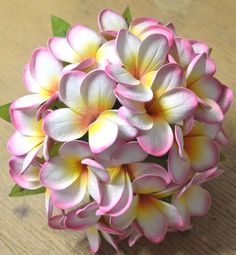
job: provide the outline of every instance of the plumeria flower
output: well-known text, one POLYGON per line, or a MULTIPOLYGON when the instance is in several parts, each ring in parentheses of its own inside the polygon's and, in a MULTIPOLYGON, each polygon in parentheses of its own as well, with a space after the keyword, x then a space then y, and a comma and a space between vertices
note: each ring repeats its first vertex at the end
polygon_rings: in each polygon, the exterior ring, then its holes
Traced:
POLYGON ((100 203, 102 198, 102 191, 101 182, 107 183, 109 180, 109 176, 106 170, 100 164, 93 160, 94 156, 89 147, 88 143, 81 141, 71 141, 62 145, 59 151, 59 156, 50 159, 42 166, 40 174, 40 180, 46 187, 50 189, 53 203, 56 207, 63 209, 72 207, 79 204, 85 197, 87 192, 98 203, 100 203))
POLYGON ((40 161, 36 160, 30 164, 28 168, 22 174, 22 169, 24 162, 24 157, 17 156, 13 156, 10 160, 9 162, 9 166, 10 170, 9 172, 11 177, 14 181, 17 184, 21 187, 30 190, 34 190, 39 188, 43 186, 40 182, 39 175, 41 165, 40 161))
POLYGON ((219 160, 219 149, 215 141, 214 141, 220 129, 220 124, 207 124, 203 122, 198 122, 196 121, 193 126, 191 131, 185 134, 180 126, 175 126, 175 141, 172 146, 168 154, 168 170, 172 178, 175 183, 182 184, 192 177, 195 172, 203 172, 216 166, 219 160))
MULTIPOLYGON (((162 241, 169 227, 179 228, 183 224, 180 216, 175 206, 161 200, 165 193, 165 190, 171 182, 168 172, 162 167, 153 163, 140 163, 131 165, 131 170, 133 171, 135 178, 132 183, 133 191, 135 194, 131 205, 126 212, 124 212, 121 216, 115 217, 111 217, 110 223, 113 228, 121 230, 125 229, 135 223, 140 229, 142 234, 148 239, 153 242, 158 243, 162 241)), ((139 237, 141 232, 136 231, 138 235, 139 237)), ((137 234, 135 240, 137 240, 137 234)))
POLYGON ((101 216, 96 216, 96 211, 99 205, 93 202, 86 205, 84 205, 79 208, 73 210, 66 215, 65 226, 70 229, 79 230, 86 230, 86 234, 89 242, 92 253, 96 253, 99 248, 101 243, 101 239, 100 234, 104 237, 105 240, 113 246, 116 251, 119 251, 118 246, 116 241, 114 240, 113 235, 117 235, 122 236, 125 234, 125 231, 121 231, 113 229, 107 225, 104 221, 101 216))
POLYGON ((148 156, 146 152, 144 152, 137 142, 133 141, 117 146, 117 150, 110 156, 110 166, 106 168, 109 173, 110 177, 110 182, 103 186, 103 197, 100 204, 97 214, 101 215, 108 214, 112 216, 118 216, 123 214, 131 204, 133 197, 133 192, 131 182, 132 177, 132 173, 129 169, 129 164, 137 162, 141 162, 148 156))
POLYGON ((61 74, 63 67, 62 63, 54 58, 47 48, 37 48, 33 53, 29 62, 25 67, 24 72, 24 83, 25 87, 28 91, 34 94, 23 96, 17 100, 11 105, 12 109, 32 109, 39 106, 46 102, 48 106, 57 99, 57 93, 60 80, 61 74))
POLYGON ((49 158, 48 153, 48 145, 50 140, 42 129, 42 120, 38 121, 36 118, 36 114, 39 108, 31 109, 26 109, 16 110, 11 108, 10 110, 12 123, 16 129, 15 133, 12 135, 8 141, 7 147, 9 152, 16 156, 25 156, 23 165, 22 166, 22 172, 27 168, 39 152, 42 147, 43 149, 43 154, 45 159, 49 158))
MULTIPOLYGON (((59 92, 61 100, 70 108, 65 108, 59 109, 53 112, 46 117, 44 123, 44 130, 49 136, 58 141, 70 141, 81 137, 88 132, 89 138, 89 144, 91 149, 94 153, 98 153, 104 150, 114 143, 118 136, 120 130, 120 134, 124 128, 124 121, 119 121, 119 117, 117 112, 111 110, 115 103, 116 98, 113 92, 116 84, 102 70, 96 70, 87 74, 77 71, 71 71, 63 75, 60 85, 59 92)), ((134 137, 136 133, 134 129, 130 128, 131 133, 126 132, 126 136, 134 137)))
POLYGON ((147 37, 152 34, 159 34, 164 35, 168 39, 169 45, 172 45, 174 37, 173 31, 168 26, 164 26, 157 20, 153 18, 145 17, 134 19, 131 23, 129 27, 124 17, 117 13, 109 9, 104 9, 99 13, 98 20, 98 25, 100 29, 100 33, 108 40, 116 37, 120 30, 123 29, 127 30, 136 36, 141 40, 143 40, 147 37))
POLYGON ((135 101, 135 96, 130 101, 122 96, 116 88, 115 92, 123 106, 119 110, 120 116, 128 121, 131 125, 143 131, 137 136, 137 139, 142 148, 148 153, 155 156, 162 156, 169 150, 173 143, 173 133, 170 124, 177 123, 187 118, 193 114, 198 103, 195 95, 190 90, 181 87, 185 82, 184 76, 181 68, 176 64, 166 64, 158 70, 151 88, 154 96, 150 102, 143 103, 135 101))
POLYGON ((70 64, 66 66, 63 71, 67 70, 75 70, 73 69, 82 70, 86 70, 91 67, 96 68, 104 66, 110 63, 116 64, 120 64, 120 60, 116 57, 115 46, 114 41, 104 42, 103 38, 97 33, 91 29, 82 25, 77 24, 77 25, 71 27, 67 33, 66 38, 58 37, 53 37, 49 38, 48 42, 48 46, 50 51, 55 58, 59 60, 70 64))
POLYGON ((117 89, 124 97, 129 98, 135 98, 136 101, 140 101, 144 102, 149 101, 153 98, 153 94, 150 88, 156 70, 164 64, 168 53, 169 48, 167 38, 163 35, 157 34, 153 34, 149 36, 142 41, 135 36, 131 33, 123 29, 119 33, 116 39, 116 49, 119 57, 124 67, 122 67, 115 65, 108 65, 105 69, 107 74, 117 82, 119 83, 117 89))
POLYGON ((208 191, 201 187, 200 184, 215 178, 224 173, 216 168, 214 168, 202 173, 198 173, 191 181, 184 186, 182 188, 179 192, 172 196, 172 200, 171 203, 176 206, 182 218, 183 224, 178 229, 185 230, 191 228, 190 221, 190 216, 204 216, 208 213, 211 203, 211 197, 208 191))

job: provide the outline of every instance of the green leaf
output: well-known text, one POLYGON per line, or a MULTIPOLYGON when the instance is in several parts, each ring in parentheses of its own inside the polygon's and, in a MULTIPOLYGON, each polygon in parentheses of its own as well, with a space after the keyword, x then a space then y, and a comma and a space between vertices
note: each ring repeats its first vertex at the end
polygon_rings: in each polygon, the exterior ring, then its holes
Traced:
POLYGON ((165 156, 161 157, 157 157, 150 155, 143 161, 148 162, 159 164, 165 167, 166 167, 167 163, 167 157, 165 156))
POLYGON ((129 26, 132 20, 132 16, 129 6, 127 6, 122 15, 125 19, 128 25, 129 26))
POLYGON ((36 194, 45 193, 46 190, 45 187, 41 187, 37 189, 33 190, 28 190, 23 188, 16 184, 12 189, 9 195, 11 197, 18 197, 32 195, 36 194))
POLYGON ((220 162, 222 162, 226 161, 226 157, 225 156, 221 151, 220 156, 220 162))
POLYGON ((54 143, 52 147, 49 152, 50 159, 52 157, 58 156, 60 147, 61 147, 62 143, 54 143))
POLYGON ((51 15, 53 16, 51 16, 51 21, 53 36, 64 37, 66 37, 66 34, 68 30, 71 26, 69 23, 60 18, 56 16, 51 15))
POLYGON ((6 121, 11 122, 9 110, 11 103, 10 103, 0 106, 0 117, 6 121))

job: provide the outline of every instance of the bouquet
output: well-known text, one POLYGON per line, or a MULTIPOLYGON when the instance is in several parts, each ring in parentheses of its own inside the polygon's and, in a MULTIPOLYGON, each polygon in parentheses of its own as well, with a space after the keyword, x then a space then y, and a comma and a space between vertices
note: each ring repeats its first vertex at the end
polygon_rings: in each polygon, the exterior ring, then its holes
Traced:
POLYGON ((117 251, 119 241, 127 237, 130 247, 142 236, 155 243, 161 242, 168 231, 183 231, 191 228, 191 217, 207 215, 212 198, 202 184, 222 174, 222 170, 216 167, 223 156, 220 152, 221 146, 227 144, 228 140, 221 124, 232 100, 232 91, 215 78, 216 66, 210 55, 211 49, 205 42, 178 37, 173 24, 164 25, 154 18, 144 17, 133 19, 128 7, 122 15, 108 9, 102 10, 98 16, 99 33, 81 24, 71 25, 59 18, 52 15, 53 37, 49 38, 47 46, 35 49, 28 63, 24 68, 24 86, 30 93, 0 108, 0 116, 11 122, 16 130, 9 140, 7 147, 12 156, 9 162, 10 176, 16 184, 11 191, 10 196, 18 196, 45 193, 46 210, 49 227, 57 229, 85 230, 92 252, 96 253, 99 249, 102 235, 117 251))

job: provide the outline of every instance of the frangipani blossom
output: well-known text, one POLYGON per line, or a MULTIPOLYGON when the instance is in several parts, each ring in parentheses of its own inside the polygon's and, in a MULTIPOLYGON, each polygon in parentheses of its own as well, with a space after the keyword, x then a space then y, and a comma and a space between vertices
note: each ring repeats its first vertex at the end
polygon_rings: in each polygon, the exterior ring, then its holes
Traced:
POLYGON ((36 118, 36 114, 39 108, 31 109, 23 109, 17 110, 11 107, 11 111, 10 109, 12 123, 16 130, 14 134, 9 138, 7 145, 8 151, 12 154, 16 156, 25 156, 23 165, 21 170, 23 171, 29 166, 32 161, 36 156, 41 148, 43 147, 43 153, 45 158, 48 159, 48 147, 49 139, 46 135, 42 128, 42 120, 38 121, 36 118))
POLYGON ((190 221, 190 216, 203 216, 207 214, 209 210, 211 202, 211 197, 208 191, 201 187, 200 184, 204 182, 212 179, 217 177, 222 174, 222 171, 216 169, 218 168, 213 168, 206 172, 197 174, 193 179, 182 188, 179 192, 172 196, 172 202, 176 207, 182 218, 183 224, 178 229, 185 230, 191 228, 190 221))
POLYGON ((195 122, 192 129, 189 133, 185 134, 180 126, 175 126, 175 136, 176 142, 174 142, 169 152, 168 157, 168 169, 170 174, 172 178, 175 183, 182 184, 192 177, 195 172, 203 172, 216 166, 219 160, 219 149, 217 145, 214 140, 216 137, 220 129, 220 124, 208 124, 201 122, 195 122))
MULTIPOLYGON (((115 217, 111 217, 110 223, 113 228, 121 230, 126 228, 133 224, 137 224, 140 229, 142 234, 148 239, 153 242, 158 243, 162 241, 169 227, 174 228, 179 228, 183 224, 180 216, 175 206, 160 200, 171 181, 167 171, 162 167, 156 164, 150 163, 140 163, 131 165, 131 170, 133 170, 135 178, 132 183, 134 193, 135 193, 132 203, 128 209, 121 216, 115 217)), ((136 233, 140 236, 139 232, 136 233)))
POLYGON ((135 19, 131 22, 130 26, 128 27, 127 23, 123 16, 109 9, 103 9, 98 16, 98 24, 101 34, 108 40, 116 37, 120 30, 123 29, 127 30, 137 37, 141 40, 143 40, 147 37, 152 34, 160 34, 165 36, 168 40, 169 45, 171 46, 173 42, 174 38, 174 34, 172 30, 167 26, 162 25, 157 19, 147 17, 143 17, 135 19))
POLYGON ((135 97, 130 100, 123 97, 116 88, 115 92, 120 101, 123 105, 119 111, 120 116, 128 121, 131 125, 143 131, 138 135, 137 139, 142 148, 151 155, 158 156, 164 155, 170 148, 173 142, 173 133, 169 124, 177 123, 189 117, 193 114, 198 103, 195 95, 189 90, 181 87, 185 82, 182 70, 177 64, 167 64, 158 69, 151 88, 153 92, 153 99, 149 102, 146 103, 136 102, 135 97))
POLYGON ((35 93, 33 94, 24 96, 15 101, 11 106, 12 109, 32 109, 41 105, 46 102, 49 104, 56 100, 58 88, 63 67, 63 64, 54 58, 47 48, 37 48, 33 53, 30 60, 29 64, 26 65, 24 71, 24 84, 26 89, 30 92, 35 93))
POLYGON ((79 204, 85 197, 87 192, 98 203, 100 203, 102 198, 102 191, 100 182, 109 182, 109 176, 106 170, 100 164, 93 160, 94 156, 91 151, 88 143, 81 141, 73 141, 63 144, 59 151, 59 156, 50 159, 42 166, 40 174, 40 179, 44 186, 50 189, 53 203, 56 207, 63 209, 72 207, 79 204))
POLYGON ((49 38, 48 43, 49 50, 56 59, 69 63, 71 65, 66 66, 64 70, 75 70, 73 69, 82 70, 86 70, 92 66, 98 68, 98 66, 102 67, 109 63, 120 64, 120 60, 116 57, 115 46, 114 41, 104 42, 103 38, 97 33, 91 29, 82 25, 78 24, 71 27, 67 33, 66 38, 58 37, 53 37, 49 38))
POLYGON ((41 164, 41 163, 36 160, 34 160, 26 170, 22 174, 22 170, 25 158, 21 156, 14 156, 10 159, 9 164, 10 171, 9 172, 11 177, 20 187, 31 190, 37 189, 41 187, 43 186, 40 182, 39 175, 41 164))
POLYGON ((117 138, 119 131, 119 121, 117 121, 117 114, 111 111, 116 99, 115 95, 113 94, 113 90, 115 87, 115 82, 108 77, 103 70, 96 70, 87 74, 77 71, 71 71, 63 75, 60 85, 59 92, 61 100, 69 107, 56 110, 47 116, 44 122, 44 130, 49 136, 58 141, 70 141, 81 137, 88 132, 89 136, 89 144, 91 149, 94 153, 98 153, 104 150, 114 143, 117 138))
POLYGON ((136 101, 146 102, 151 100, 153 96, 152 90, 150 88, 156 70, 164 64, 168 53, 169 48, 167 38, 163 35, 157 34, 153 34, 149 36, 142 41, 135 36, 129 32, 125 30, 121 30, 118 35, 116 39, 116 47, 117 53, 124 67, 122 67, 115 65, 108 65, 105 69, 106 73, 118 83, 117 90, 125 97, 130 99, 135 98, 136 101))
POLYGON ((111 155, 110 160, 110 166, 106 168, 110 176, 110 182, 103 186, 103 198, 101 201, 97 214, 101 215, 106 214, 113 216, 118 216, 124 213, 130 205, 132 201, 133 197, 133 192, 131 184, 132 178, 132 172, 129 168, 129 164, 137 162, 141 162, 148 156, 146 152, 144 152, 137 142, 133 141, 124 144, 118 147, 116 151, 111 155))

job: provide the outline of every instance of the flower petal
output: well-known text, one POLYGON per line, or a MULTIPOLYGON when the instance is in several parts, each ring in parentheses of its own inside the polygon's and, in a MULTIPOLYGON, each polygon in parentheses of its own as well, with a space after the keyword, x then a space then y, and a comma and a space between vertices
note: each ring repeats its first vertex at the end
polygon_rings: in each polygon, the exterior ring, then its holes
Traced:
POLYGON ((63 67, 62 63, 55 59, 51 54, 47 48, 37 48, 33 53, 30 62, 30 72, 34 80, 38 83, 40 87, 46 90, 51 92, 55 92, 58 88, 59 81, 63 67))
POLYGON ((26 170, 32 162, 39 152, 39 151, 42 147, 42 144, 40 144, 38 145, 31 150, 26 156, 22 167, 22 172, 26 170))
POLYGON ((85 77, 85 73, 78 71, 70 71, 65 73, 62 77, 60 82, 59 91, 60 99, 68 106, 72 109, 76 109, 79 110, 82 106, 83 108, 83 104, 80 92, 80 88, 82 83, 83 78, 85 77))
POLYGON ((98 49, 102 43, 103 40, 101 36, 91 29, 86 27, 82 25, 77 24, 77 25, 72 26, 67 33, 67 39, 72 48, 78 53, 82 61, 83 60, 87 58, 96 57, 96 54, 98 49))
POLYGON ((210 53, 210 49, 209 46, 205 43, 201 41, 193 40, 190 41, 193 49, 196 54, 200 54, 205 53, 207 54, 208 57, 210 53))
POLYGON ((166 121, 161 119, 157 119, 154 123, 152 128, 149 130, 144 131, 141 135, 137 137, 137 139, 141 147, 148 153, 155 156, 161 156, 165 154, 170 148, 173 142, 173 134, 171 129, 169 125, 166 121))
POLYGON ((28 95, 21 97, 13 102, 11 105, 11 109, 15 110, 16 109, 30 109, 28 110, 34 109, 38 107, 48 99, 49 97, 38 95, 40 94, 30 94, 32 95, 28 95))
POLYGON ((48 47, 51 53, 56 59, 70 63, 76 63, 80 62, 80 60, 79 56, 71 47, 67 41, 66 38, 58 37, 50 37, 48 41, 48 47))
POLYGON ((145 237, 151 241, 155 243, 158 243, 162 241, 167 231, 167 222, 164 215, 163 214, 154 204, 153 199, 147 198, 148 199, 142 198, 143 199, 139 201, 139 205, 137 217, 137 221, 139 225, 143 231, 145 237))
POLYGON ((116 84, 115 82, 106 75, 104 71, 100 70, 94 70, 86 75, 82 82, 80 89, 81 91, 81 95, 84 102, 89 109, 94 109, 92 110, 96 113, 100 113, 104 110, 107 110, 112 108, 114 104, 116 99, 113 90, 116 84))
POLYGON ((87 186, 88 192, 93 199, 99 204, 100 204, 102 197, 102 190, 98 177, 92 172, 94 171, 88 171, 88 182, 87 186))
POLYGON ((140 77, 146 73, 153 71, 156 71, 165 61, 169 49, 168 44, 168 42, 165 36, 158 34, 153 34, 149 36, 141 43, 138 53, 137 66, 138 72, 140 77))
POLYGON ((83 199, 86 193, 87 183, 87 173, 82 173, 73 183, 66 188, 62 190, 63 189, 57 190, 52 190, 52 200, 55 206, 62 209, 70 208, 80 203, 83 199))
POLYGON ((190 159, 192 168, 197 171, 204 171, 209 169, 215 167, 219 160, 219 150, 215 142, 211 139, 207 137, 200 136, 198 137, 186 137, 185 140, 185 150, 187 153, 190 159))
POLYGON ((103 151, 113 144, 117 138, 118 134, 118 126, 113 122, 107 119, 102 116, 100 116, 97 120, 90 125, 89 130, 89 141, 90 147, 92 152, 97 153, 99 153, 103 151))
POLYGON ((27 64, 26 66, 25 64, 23 76, 24 81, 24 85, 27 90, 33 93, 40 93, 40 88, 38 84, 36 83, 32 77, 31 73, 30 72, 29 64, 27 64))
POLYGON ((19 156, 24 155, 31 151, 33 148, 42 143, 43 143, 44 139, 44 137, 35 137, 25 136, 20 133, 17 130, 10 138, 8 141, 7 146, 8 150, 11 154, 19 156))
POLYGON ((171 90, 164 93, 159 100, 159 104, 161 105, 162 113, 163 116, 168 123, 176 123, 187 118, 192 115, 197 106, 198 102, 196 97, 190 90, 183 88, 176 88, 171 90))
POLYGON ((176 87, 180 87, 184 85, 185 81, 184 74, 183 76, 183 71, 179 65, 172 63, 168 63, 170 64, 166 64, 159 68, 153 81, 152 88, 153 91, 156 97, 160 97, 163 93, 176 87))
POLYGON ((224 89, 222 96, 218 103, 221 108, 223 113, 226 113, 228 110, 232 102, 233 98, 233 93, 231 89, 223 85, 224 89))
POLYGON ((85 116, 80 115, 73 111, 67 108, 61 108, 49 114, 44 120, 43 128, 44 130, 47 134, 49 136, 55 140, 60 141, 70 141, 81 137, 87 132, 88 126, 88 122, 85 117, 85 116))
POLYGON ((119 32, 122 29, 128 29, 128 27, 124 17, 117 13, 109 9, 104 9, 99 13, 98 18, 98 23, 100 30, 111 30, 119 32))
POLYGON ((139 47, 141 43, 141 41, 135 36, 131 33, 126 30, 122 29, 118 34, 117 38, 116 39, 116 46, 117 52, 120 58, 120 59, 127 71, 134 75, 135 75, 136 69, 136 62, 138 54, 139 47))
POLYGON ((62 190, 68 187, 73 184, 76 179, 77 179, 79 175, 79 171, 77 171, 76 166, 72 167, 72 164, 68 165, 63 159, 59 157, 55 157, 44 163, 44 164, 41 169, 40 174, 40 179, 43 184, 51 189, 56 190, 62 190))
POLYGON ((101 244, 101 239, 98 231, 96 226, 92 226, 87 229, 86 230, 86 234, 89 242, 90 248, 92 253, 96 253, 99 249, 101 244))

